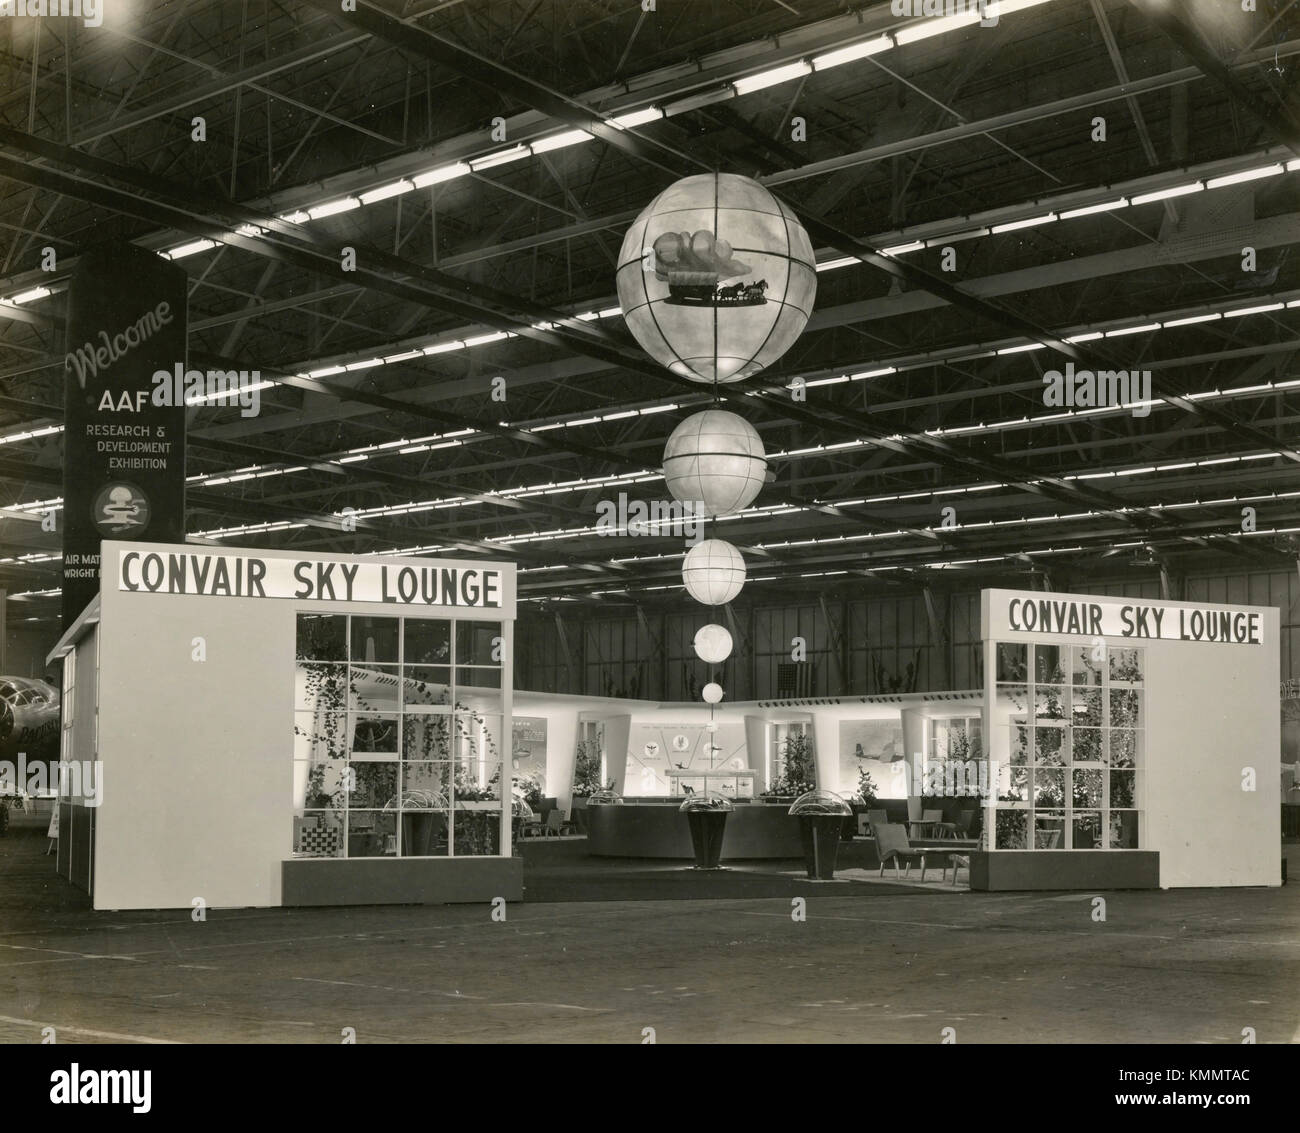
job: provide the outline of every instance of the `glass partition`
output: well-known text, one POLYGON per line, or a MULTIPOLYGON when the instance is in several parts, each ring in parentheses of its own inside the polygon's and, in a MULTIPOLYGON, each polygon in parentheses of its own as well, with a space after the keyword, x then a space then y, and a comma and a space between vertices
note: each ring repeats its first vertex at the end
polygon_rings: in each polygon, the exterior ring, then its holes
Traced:
POLYGON ((1106 646, 1100 641, 1086 645, 996 642, 996 696, 990 712, 997 735, 994 756, 1001 764, 996 799, 995 848, 1014 850, 1101 850, 1136 849, 1141 845, 1144 720, 1143 686, 1144 650, 1106 646))
POLYGON ((297 619, 293 741, 293 855, 335 857, 476 856, 501 854, 503 720, 501 623, 432 618, 299 614, 297 619))

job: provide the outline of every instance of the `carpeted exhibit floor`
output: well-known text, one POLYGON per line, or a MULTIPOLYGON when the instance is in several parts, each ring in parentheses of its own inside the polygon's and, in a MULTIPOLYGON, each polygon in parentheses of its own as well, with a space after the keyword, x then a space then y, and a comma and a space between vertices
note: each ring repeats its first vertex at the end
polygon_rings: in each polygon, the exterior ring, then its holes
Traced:
POLYGON ((695 870, 686 861, 654 859, 619 859, 588 856, 586 838, 527 839, 518 846, 524 860, 524 901, 531 902, 617 901, 760 898, 807 896, 810 886, 844 895, 881 896, 933 892, 939 881, 939 870, 928 871, 926 885, 916 884, 917 872, 914 868, 911 882, 893 880, 891 870, 883 882, 876 877, 876 859, 857 843, 842 843, 840 866, 846 873, 830 881, 810 881, 802 861, 724 861, 722 871, 695 870))

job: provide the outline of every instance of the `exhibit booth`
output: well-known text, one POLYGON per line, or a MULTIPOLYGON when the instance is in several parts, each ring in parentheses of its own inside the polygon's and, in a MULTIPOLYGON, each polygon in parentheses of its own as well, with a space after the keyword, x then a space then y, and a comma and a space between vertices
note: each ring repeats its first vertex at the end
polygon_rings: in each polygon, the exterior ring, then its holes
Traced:
POLYGON ((1277 609, 991 589, 982 593, 984 689, 963 691, 696 705, 527 694, 530 712, 545 713, 557 741, 547 745, 546 791, 580 812, 590 791, 608 786, 622 801, 586 817, 594 853, 609 856, 690 858, 689 838, 676 809, 689 787, 733 798, 724 858, 798 857, 794 831, 779 804, 761 805, 781 776, 792 738, 808 753, 811 783, 849 798, 858 792, 860 771, 869 772, 875 797, 893 818, 916 820, 937 807, 945 820, 967 806, 980 809, 979 846, 968 854, 973 889, 1160 888, 1281 884, 1279 833, 1281 743, 1277 698, 1280 663, 1279 616, 1277 609), (575 768, 574 747, 600 753, 595 771, 575 768))
POLYGON ((1279 824, 1281 747, 1277 694, 1280 666, 1279 610, 1272 608, 986 589, 982 595, 984 698, 983 726, 998 787, 986 800, 985 828, 994 838, 971 862, 971 887, 988 889, 1255 886, 1281 884, 1279 824))
POLYGON ((70 775, 60 809, 59 871, 90 892, 96 909, 169 908, 515 900, 522 896, 522 863, 511 854, 510 778, 501 771, 511 717, 515 567, 509 563, 324 554, 104 541, 100 593, 64 634, 51 656, 64 666, 63 760, 72 770, 98 762, 98 801, 76 785, 90 775, 70 775))
POLYGON ((852 799, 865 784, 893 822, 976 816, 967 850, 972 889, 1086 889, 1280 884, 1279 613, 1272 609, 997 590, 983 592, 983 689, 704 705, 512 691, 515 573, 511 564, 105 542, 102 589, 50 654, 64 661, 59 867, 103 909, 512 900, 522 897, 522 861, 511 853, 515 824, 532 822, 522 799, 541 796, 586 835, 593 856, 690 859, 693 851, 681 803, 690 796, 719 795, 731 802, 723 858, 792 859, 802 854, 790 799, 811 786, 852 799))

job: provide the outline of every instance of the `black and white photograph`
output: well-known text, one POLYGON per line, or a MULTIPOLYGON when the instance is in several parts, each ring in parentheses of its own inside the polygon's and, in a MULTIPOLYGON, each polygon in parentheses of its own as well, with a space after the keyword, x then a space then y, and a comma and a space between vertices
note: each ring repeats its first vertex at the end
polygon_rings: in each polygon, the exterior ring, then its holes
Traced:
MULTIPOLYGON (((189 1115, 200 1092, 233 1116, 224 1076, 272 1093, 322 1079, 336 1120, 374 1116, 362 1079, 431 1088, 378 1052, 309 1063, 302 1046, 857 1046, 878 1068, 920 1061, 928 1078, 965 1086, 1060 1078, 1071 1110, 1217 1111, 1296 1098, 1279 1050, 1300 1039, 1300 764, 1300 0, 0 0, 0 1028, 15 1119, 85 1105, 126 1118, 189 1115)), ((608 1091, 579 1075, 580 1099, 608 1091)))

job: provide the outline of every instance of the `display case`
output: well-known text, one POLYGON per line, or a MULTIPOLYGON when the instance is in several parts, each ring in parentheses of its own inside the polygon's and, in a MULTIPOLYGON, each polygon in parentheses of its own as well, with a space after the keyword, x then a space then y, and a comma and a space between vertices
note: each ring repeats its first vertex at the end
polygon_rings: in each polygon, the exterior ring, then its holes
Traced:
POLYGON ((754 797, 756 773, 752 770, 720 770, 698 771, 675 770, 668 773, 671 794, 675 797, 710 792, 715 792, 727 798, 749 799, 754 797))

